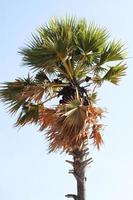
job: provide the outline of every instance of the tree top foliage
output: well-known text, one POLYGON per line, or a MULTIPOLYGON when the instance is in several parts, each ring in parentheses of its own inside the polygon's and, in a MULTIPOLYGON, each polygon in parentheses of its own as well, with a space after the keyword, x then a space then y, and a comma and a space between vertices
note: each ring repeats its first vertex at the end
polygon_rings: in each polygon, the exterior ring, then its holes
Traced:
POLYGON ((105 81, 108 81, 116 85, 120 82, 121 77, 125 75, 126 65, 124 61, 126 57, 124 46, 120 41, 110 40, 109 32, 104 28, 97 26, 93 23, 87 24, 85 19, 78 20, 73 17, 67 17, 62 19, 56 18, 50 20, 48 24, 37 29, 36 33, 32 35, 31 39, 24 48, 21 48, 19 52, 22 57, 23 64, 27 66, 35 74, 24 78, 17 78, 12 82, 6 82, 2 84, 0 91, 0 98, 7 106, 11 114, 18 112, 18 118, 15 124, 17 126, 24 126, 25 124, 34 123, 39 125, 41 131, 45 129, 46 134, 50 144, 50 151, 54 151, 58 149, 69 152, 75 148, 82 148, 88 139, 92 139, 95 145, 99 148, 99 146, 103 141, 100 132, 102 125, 98 122, 103 113, 102 109, 96 107, 96 95, 97 88, 102 86, 105 81), (50 101, 55 98, 59 99, 59 104, 53 108, 48 108, 45 106, 47 101, 50 101))

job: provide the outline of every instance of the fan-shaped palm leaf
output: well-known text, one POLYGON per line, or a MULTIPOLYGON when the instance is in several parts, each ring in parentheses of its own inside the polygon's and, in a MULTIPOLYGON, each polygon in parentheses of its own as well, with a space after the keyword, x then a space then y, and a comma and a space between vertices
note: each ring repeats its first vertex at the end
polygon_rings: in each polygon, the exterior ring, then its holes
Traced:
POLYGON ((109 81, 114 84, 118 84, 118 83, 123 76, 125 76, 126 72, 125 72, 127 68, 126 65, 125 65, 121 63, 120 63, 114 67, 110 67, 110 68, 107 73, 106 73, 102 79, 103 79, 104 82, 104 80, 109 81))
POLYGON ((39 120, 39 116, 40 110, 42 106, 41 104, 29 104, 29 106, 25 108, 23 108, 19 115, 17 120, 15 124, 15 126, 23 127, 24 125, 33 123, 37 124, 38 120, 39 120))
POLYGON ((115 41, 108 43, 104 48, 100 55, 100 59, 98 65, 101 65, 105 63, 106 62, 115 61, 124 60, 126 55, 125 49, 123 48, 124 46, 120 41, 116 42, 118 41, 115 41))
POLYGON ((77 148, 82 148, 85 142, 89 136, 89 134, 88 130, 93 130, 92 134, 94 139, 97 143, 98 148, 101 143, 101 139, 99 142, 98 140, 93 128, 95 124, 95 128, 97 126, 98 118, 102 116, 103 111, 99 108, 98 108, 91 106, 86 106, 82 105, 79 101, 75 100, 73 100, 68 103, 64 105, 60 106, 58 106, 54 109, 42 109, 42 111, 40 111, 40 119, 41 127, 40 129, 41 131, 47 128, 48 128, 47 135, 50 145, 49 149, 50 151, 54 151, 60 149, 61 149, 65 151, 70 151, 77 148))
POLYGON ((42 81, 43 80, 39 81, 38 73, 36 78, 35 76, 35 79, 29 77, 24 79, 20 78, 17 79, 13 82, 5 82, 2 86, 0 92, 0 96, 1 100, 7 104, 7 107, 11 113, 13 113, 17 112, 22 105, 23 107, 24 102, 28 101, 39 102, 43 101, 44 99, 46 100, 51 98, 54 96, 55 98, 56 91, 58 91, 62 86, 63 88, 65 84, 60 84, 52 82, 50 82, 48 78, 42 81), (38 80, 37 78, 38 76, 38 80))

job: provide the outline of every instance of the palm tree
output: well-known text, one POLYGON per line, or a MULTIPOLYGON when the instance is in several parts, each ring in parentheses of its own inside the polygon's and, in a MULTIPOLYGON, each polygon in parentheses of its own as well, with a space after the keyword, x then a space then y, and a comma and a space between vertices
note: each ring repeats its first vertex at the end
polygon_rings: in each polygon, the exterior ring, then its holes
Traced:
POLYGON ((121 77, 125 75, 126 65, 123 63, 126 57, 125 51, 120 41, 109 41, 109 33, 104 29, 92 23, 88 25, 85 19, 79 20, 73 17, 68 17, 61 19, 55 18, 50 20, 49 24, 42 26, 38 29, 36 34, 32 35, 31 41, 23 48, 19 52, 22 56, 23 64, 29 67, 31 70, 32 75, 29 75, 25 78, 18 78, 11 82, 6 82, 1 86, 0 93, 0 98, 7 106, 10 113, 18 113, 18 117, 14 126, 22 126, 33 123, 38 125, 40 131, 44 131, 49 142, 49 152, 53 152, 59 150, 65 152, 73 157, 72 161, 66 160, 72 165, 72 169, 68 172, 73 174, 77 182, 77 194, 67 194, 66 197, 75 199, 76 200, 85 200, 85 168, 92 162, 92 158, 88 158, 89 145, 90 141, 99 149, 103 141, 101 134, 103 126, 99 121, 102 116, 104 111, 100 108, 96 106, 97 92, 98 88, 102 86, 105 81, 107 81, 117 85, 121 77), (47 104, 50 100, 50 106, 53 100, 58 103, 51 108, 47 104))

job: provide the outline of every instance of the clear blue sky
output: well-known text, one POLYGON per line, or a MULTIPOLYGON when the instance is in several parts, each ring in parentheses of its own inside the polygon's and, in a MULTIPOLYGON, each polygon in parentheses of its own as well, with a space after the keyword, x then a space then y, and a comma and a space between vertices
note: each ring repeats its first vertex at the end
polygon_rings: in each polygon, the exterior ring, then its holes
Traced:
MULTIPOLYGON (((133 111, 132 79, 133 75, 133 30, 132 26, 133 14, 133 5, 132 0, 52 0, 24 0, 20 1, 16 0, 0 0, 0 46, 0 82, 11 80, 18 76, 23 76, 29 70, 21 66, 21 58, 17 52, 20 47, 24 46, 24 43, 30 38, 30 34, 40 25, 45 24, 52 16, 63 16, 67 14, 74 15, 78 17, 85 17, 88 21, 94 21, 95 23, 105 27, 110 31, 112 38, 120 39, 125 42, 128 49, 130 59, 127 62, 129 67, 127 71, 127 75, 123 80, 119 86, 107 85, 105 84, 99 94, 100 101, 100 105, 108 110, 104 123, 107 125, 104 132, 104 139, 105 143, 100 152, 92 148, 91 154, 95 160, 87 172, 88 179, 86 188, 87 192, 87 200, 119 200, 133 200, 133 194, 133 119, 132 115, 133 111)), ((1 103, 0 105, 0 199, 3 200, 54 200, 65 200, 64 195, 75 191, 75 185, 74 178, 67 174, 69 167, 65 162, 66 156, 58 154, 47 154, 47 144, 42 133, 37 132, 37 128, 33 126, 24 128, 19 131, 13 128, 14 120, 6 112, 1 103)))

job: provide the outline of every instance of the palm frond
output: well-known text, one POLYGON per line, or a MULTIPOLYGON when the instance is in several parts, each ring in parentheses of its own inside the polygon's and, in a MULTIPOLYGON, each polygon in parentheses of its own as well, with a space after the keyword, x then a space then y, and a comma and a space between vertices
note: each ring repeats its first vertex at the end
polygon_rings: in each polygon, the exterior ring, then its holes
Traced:
POLYGON ((109 36, 106 30, 107 29, 105 29, 98 27, 92 23, 89 26, 85 25, 81 25, 81 29, 80 27, 79 30, 77 34, 76 41, 76 45, 80 52, 85 55, 89 57, 92 53, 93 56, 93 53, 98 52, 103 48, 108 37, 109 36))
POLYGON ((109 42, 105 47, 102 52, 101 52, 99 61, 99 65, 101 65, 107 62, 114 61, 124 60, 126 57, 126 53, 124 47, 124 45, 119 41, 112 41, 114 42, 109 42))
POLYGON ((42 69, 46 71, 48 73, 54 73, 56 66, 57 61, 58 63, 58 58, 56 57, 56 53, 51 50, 47 49, 47 48, 42 46, 38 47, 39 46, 35 47, 32 47, 32 46, 30 47, 21 49, 19 52, 19 54, 20 52, 22 56, 23 54, 23 64, 30 67, 31 69, 36 70, 40 69, 40 70, 42 69))
MULTIPOLYGON (((45 128, 49 127, 47 134, 48 139, 50 142, 50 151, 54 151, 58 149, 61 149, 66 150, 66 146, 68 149, 73 147, 79 143, 79 142, 75 142, 78 140, 79 135, 81 135, 81 132, 84 126, 86 115, 86 111, 85 106, 81 106, 79 101, 74 100, 72 101, 71 101, 67 104, 59 106, 54 110, 48 109, 43 111, 43 114, 42 114, 40 119, 41 123, 41 130, 45 129, 45 128)), ((81 140, 80 140, 80 146, 83 141, 81 140)))
POLYGON ((48 75, 43 71, 41 70, 39 71, 38 71, 35 77, 35 79, 36 81, 41 83, 46 82, 50 82, 48 75))
POLYGON ((102 85, 103 81, 102 77, 99 75, 95 75, 92 80, 93 80, 93 82, 96 88, 97 85, 100 86, 102 85))
POLYGON ((48 82, 45 83, 36 81, 36 79, 34 80, 28 76, 28 78, 19 78, 17 79, 13 82, 6 82, 1 86, 0 91, 0 98, 7 106, 7 108, 12 114, 17 112, 22 105, 23 107, 24 102, 28 100, 32 101, 39 102, 46 96, 48 97, 52 95, 54 90, 55 92, 59 86, 61 85, 48 82))
POLYGON ((41 110, 40 113, 40 123, 41 125, 40 130, 42 131, 47 128, 47 132, 46 135, 50 143, 49 147, 49 151, 55 151, 61 149, 64 151, 70 151, 77 148, 82 148, 84 143, 88 139, 89 135, 89 130, 91 131, 92 127, 97 125, 98 118, 102 117, 103 110, 99 108, 97 108, 90 106, 84 106, 77 100, 71 100, 66 104, 58 106, 54 109, 50 109, 46 108, 41 110))
POLYGON ((0 98, 7 106, 7 107, 11 113, 15 113, 23 104, 25 100, 25 98, 19 99, 17 98, 18 94, 20 94, 23 90, 25 85, 24 84, 24 83, 18 80, 14 81, 16 82, 6 82, 1 86, 0 93, 0 98))
POLYGON ((103 66, 99 65, 101 66, 96 66, 98 65, 94 66, 93 71, 94 69, 94 74, 96 75, 100 75, 104 73, 106 73, 107 69, 107 67, 103 66))
POLYGON ((102 79, 104 82, 105 80, 117 85, 121 78, 126 75, 126 72, 125 72, 127 68, 125 64, 124 66, 122 63, 120 63, 114 67, 110 67, 110 68, 107 73, 106 73, 102 79))
POLYGON ((42 106, 43 105, 37 104, 31 104, 25 109, 24 107, 21 112, 22 113, 20 113, 18 118, 15 124, 16 128, 17 126, 19 127, 23 127, 24 125, 33 123, 37 124, 37 123, 39 119, 39 112, 42 106))
POLYGON ((94 104, 96 103, 97 97, 97 92, 92 92, 94 93, 88 94, 89 101, 94 104))
POLYGON ((90 139, 93 139, 93 144, 97 147, 98 151, 100 149, 100 145, 104 144, 103 143, 103 140, 100 132, 103 126, 102 124, 95 124, 94 126, 93 124, 92 131, 92 132, 90 136, 90 139))
POLYGON ((122 77, 126 75, 126 71, 127 67, 126 64, 124 64, 121 62, 116 65, 117 66, 111 67, 113 66, 109 67, 108 65, 108 70, 106 67, 106 70, 104 72, 102 71, 101 75, 95 75, 93 78, 93 83, 97 84, 97 85, 101 86, 104 81, 108 81, 116 85, 118 84, 122 77))

